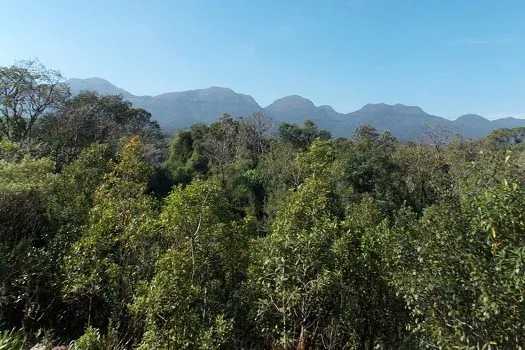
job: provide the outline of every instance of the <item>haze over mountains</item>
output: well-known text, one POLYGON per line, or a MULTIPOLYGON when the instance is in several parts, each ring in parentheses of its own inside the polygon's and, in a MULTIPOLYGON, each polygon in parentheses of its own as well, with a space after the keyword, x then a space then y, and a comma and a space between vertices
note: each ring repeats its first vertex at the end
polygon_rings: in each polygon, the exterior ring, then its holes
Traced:
POLYGON ((67 81, 74 95, 83 90, 92 90, 102 94, 120 94, 135 106, 149 111, 162 128, 168 131, 188 127, 197 122, 212 123, 224 112, 236 117, 248 117, 255 113, 263 113, 277 122, 283 122, 302 124, 304 120, 311 119, 321 128, 330 130, 335 137, 349 137, 359 125, 366 124, 372 125, 379 131, 388 130, 401 140, 421 139, 426 131, 438 127, 454 133, 458 133, 467 138, 476 138, 484 136, 496 129, 525 126, 525 119, 504 118, 491 121, 481 116, 473 114, 464 115, 452 121, 441 117, 427 114, 420 107, 414 106, 378 104, 368 104, 356 111, 346 114, 337 112, 330 105, 315 106, 313 102, 303 97, 295 95, 284 97, 263 108, 251 96, 238 93, 228 88, 219 87, 167 93, 155 96, 136 96, 100 78, 90 78, 86 79, 71 79, 67 81))

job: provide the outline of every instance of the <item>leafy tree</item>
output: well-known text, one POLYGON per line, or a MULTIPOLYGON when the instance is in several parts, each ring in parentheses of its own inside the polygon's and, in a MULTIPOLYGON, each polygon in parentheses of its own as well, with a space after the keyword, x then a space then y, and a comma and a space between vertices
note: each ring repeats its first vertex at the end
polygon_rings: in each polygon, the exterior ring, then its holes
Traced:
POLYGON ((20 161, 8 162, 0 159, 0 253, 2 257, 0 261, 0 322, 4 322, 11 326, 23 325, 27 327, 32 327, 32 320, 42 317, 49 301, 42 297, 42 291, 49 288, 48 271, 53 268, 52 261, 48 258, 47 245, 53 236, 50 219, 46 209, 49 196, 52 191, 54 178, 52 161, 48 159, 34 159, 25 156, 20 161))
POLYGON ((487 144, 487 146, 493 149, 510 148, 510 147, 522 144, 525 139, 525 127, 519 127, 510 129, 506 128, 498 129, 492 132, 482 140, 487 144))
MULTIPOLYGON (((343 142, 338 145, 338 157, 342 165, 342 183, 347 186, 350 186, 356 193, 361 194, 369 193, 377 199, 379 204, 385 212, 390 212, 400 206, 403 200, 402 196, 403 190, 400 183, 399 168, 395 162, 393 156, 396 149, 396 140, 390 133, 386 132, 380 134, 372 127, 365 125, 356 130, 354 140, 343 142)), ((353 194, 348 200, 351 204, 355 199, 353 194)))
POLYGON ((160 217, 160 224, 165 250, 156 263, 156 271, 154 277, 135 302, 134 309, 146 318, 146 331, 141 348, 163 347, 168 349, 191 348, 218 349, 233 345, 233 327, 237 326, 235 320, 241 318, 241 313, 237 314, 239 294, 248 260, 247 249, 249 235, 250 219, 239 220, 232 212, 223 194, 223 190, 212 180, 204 181, 196 180, 185 188, 176 187, 169 196, 160 217))
POLYGON ((145 162, 143 145, 138 138, 132 138, 123 148, 118 162, 98 187, 95 193, 86 228, 80 238, 72 245, 68 254, 64 259, 63 266, 65 277, 63 292, 65 299, 77 307, 70 316, 75 318, 78 322, 83 322, 101 329, 107 329, 110 320, 120 328, 121 336, 131 336, 135 326, 129 317, 127 305, 132 299, 139 282, 147 280, 151 274, 152 261, 155 251, 148 241, 152 233, 149 221, 153 216, 155 203, 146 193, 148 179, 151 169, 145 162))
POLYGON ((69 88, 61 82, 63 79, 59 72, 47 68, 36 60, 21 61, 10 67, 0 67, 0 135, 11 141, 25 143, 31 135, 32 128, 39 118, 50 111, 59 107, 69 95, 69 88))
POLYGON ((235 162, 238 165, 245 162, 244 167, 250 167, 260 154, 256 153, 264 149, 262 145, 265 140, 260 138, 263 136, 254 128, 254 124, 248 123, 242 119, 235 120, 226 114, 221 117, 219 121, 210 126, 203 144, 204 148, 204 153, 215 167, 215 172, 219 177, 224 188, 227 188, 227 178, 229 174, 235 167, 235 162))
POLYGON ((316 138, 320 138, 322 140, 329 140, 331 136, 330 132, 326 130, 319 130, 314 122, 310 120, 306 120, 302 128, 299 126, 294 124, 290 124, 283 122, 279 127, 277 136, 280 141, 291 143, 295 147, 299 149, 306 149, 316 138))
POLYGON ((443 347, 479 348, 489 346, 501 348, 518 348, 524 341, 524 326, 521 321, 525 310, 521 291, 523 287, 522 261, 524 245, 523 190, 521 185, 505 181, 492 185, 483 192, 465 189, 460 200, 455 203, 451 201, 430 207, 419 221, 407 220, 390 232, 389 254, 385 251, 386 262, 392 271, 391 282, 403 297, 412 313, 412 328, 421 338, 422 344, 443 347))
MULTIPOLYGON (((9 325, 23 325, 26 331, 30 332, 42 327, 58 329, 59 335, 66 334, 71 322, 63 318, 63 311, 68 308, 59 299, 62 278, 60 267, 60 262, 64 253, 72 242, 77 239, 90 207, 92 193, 107 169, 104 146, 96 145, 60 174, 54 174, 54 163, 47 158, 37 159, 5 156, 12 161, 0 161, 0 184, 1 189, 0 220, 0 231, 3 238, 0 250, 5 258, 1 263, 2 299, 0 308, 2 321, 9 325)), ((19 153, 19 148, 12 148, 12 152, 19 153)))
POLYGON ((265 335, 269 343, 285 348, 305 348, 319 346, 326 340, 321 330, 328 325, 331 316, 330 309, 334 299, 332 294, 334 283, 332 272, 334 268, 335 259, 331 246, 340 234, 341 229, 340 224, 341 208, 330 181, 325 180, 330 174, 333 155, 329 142, 317 140, 313 143, 309 151, 296 157, 295 165, 303 175, 303 179, 295 192, 282 196, 279 208, 269 236, 261 239, 256 248, 256 259, 251 271, 251 279, 258 296, 257 309, 257 321, 261 333, 265 335))
POLYGON ((451 162, 447 159, 446 154, 435 149, 424 145, 411 145, 409 146, 398 147, 394 155, 394 161, 399 171, 399 179, 400 183, 399 190, 407 205, 411 206, 416 213, 421 213, 424 209, 440 200, 448 198, 454 194, 453 186, 454 184, 453 174, 451 174, 451 162))
POLYGON ((25 151, 21 149, 19 145, 10 141, 4 140, 0 140, 0 159, 8 163, 13 163, 22 159, 25 155, 25 151))
POLYGON ((112 168, 111 159, 112 154, 107 144, 93 143, 81 152, 73 162, 65 166, 57 176, 57 180, 55 186, 48 208, 60 229, 64 229, 65 225, 69 229, 80 228, 86 221, 93 202, 93 198, 95 191, 102 181, 105 175, 111 172, 112 168))
POLYGON ((321 162, 311 169, 312 173, 290 196, 283 200, 269 236, 261 239, 256 246, 256 259, 251 270, 251 277, 257 300, 257 322, 268 343, 284 348, 329 348, 333 349, 346 348, 372 349, 381 346, 387 348, 408 348, 412 346, 404 331, 408 316, 402 300, 395 296, 396 291, 388 285, 387 275, 383 273, 380 247, 376 241, 383 225, 383 218, 374 201, 369 198, 349 209, 347 217, 343 220, 343 211, 332 184, 326 180, 326 165, 321 162))
POLYGON ((334 244, 334 250, 336 258, 335 276, 337 276, 337 289, 341 296, 334 313, 338 315, 332 333, 339 334, 350 333, 352 342, 355 348, 364 349, 386 348, 391 349, 406 349, 415 348, 413 341, 407 334, 406 326, 409 321, 409 315, 402 299, 397 296, 397 291, 389 285, 388 275, 385 270, 383 261, 382 232, 389 224, 382 213, 380 205, 373 198, 366 196, 360 202, 352 204, 347 210, 347 214, 342 224, 343 232, 334 244))
POLYGON ((257 168, 257 173, 265 188, 266 213, 270 221, 274 218, 280 201, 286 196, 290 189, 295 189, 309 176, 315 173, 336 178, 342 169, 335 169, 335 152, 330 141, 314 140, 309 150, 301 151, 296 150, 292 144, 285 142, 278 142, 274 140, 271 144, 271 150, 266 154, 262 156, 257 168))
POLYGON ((101 96, 94 92, 84 91, 63 103, 57 111, 44 117, 38 125, 38 136, 44 147, 43 152, 57 161, 59 167, 70 162, 77 157, 80 152, 94 142, 107 143, 111 145, 113 149, 117 149, 118 141, 122 138, 127 138, 136 135, 154 148, 161 138, 160 129, 157 123, 151 120, 151 114, 142 109, 133 108, 130 102, 123 101, 122 96, 114 95, 101 96))
POLYGON ((331 316, 331 297, 335 286, 331 272, 334 268, 335 260, 330 248, 341 231, 337 217, 337 205, 330 192, 329 186, 318 178, 313 177, 306 180, 286 203, 278 214, 272 228, 272 233, 257 245, 257 259, 252 269, 252 279, 259 296, 257 319, 260 330, 275 347, 304 349, 321 345, 323 340, 321 331, 328 323, 331 316))
POLYGON ((166 162, 173 168, 179 168, 185 166, 188 161, 192 156, 194 151, 194 142, 191 130, 182 130, 177 133, 170 143, 168 157, 166 162))

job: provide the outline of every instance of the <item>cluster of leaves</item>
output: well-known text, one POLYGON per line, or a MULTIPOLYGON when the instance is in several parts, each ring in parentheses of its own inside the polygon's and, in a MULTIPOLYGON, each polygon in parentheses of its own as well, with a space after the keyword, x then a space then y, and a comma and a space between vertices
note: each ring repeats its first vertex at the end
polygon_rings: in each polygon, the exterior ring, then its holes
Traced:
POLYGON ((351 139, 330 140, 330 135, 308 120, 303 126, 283 124, 275 132, 271 121, 260 115, 241 120, 225 115, 211 125, 196 124, 173 135, 163 155, 163 137, 147 112, 134 108, 118 96, 99 96, 88 91, 73 97, 63 96, 62 86, 51 89, 53 72, 27 64, 1 69, 2 106, 0 152, 0 298, 0 347, 26 347, 38 329, 54 335, 50 338, 74 349, 267 349, 321 349, 518 348, 525 343, 525 177, 525 157, 521 129, 500 130, 480 141, 455 139, 437 146, 400 142, 387 132, 381 133, 368 126, 359 127, 351 139), (38 110, 28 109, 51 94, 54 98, 38 110))

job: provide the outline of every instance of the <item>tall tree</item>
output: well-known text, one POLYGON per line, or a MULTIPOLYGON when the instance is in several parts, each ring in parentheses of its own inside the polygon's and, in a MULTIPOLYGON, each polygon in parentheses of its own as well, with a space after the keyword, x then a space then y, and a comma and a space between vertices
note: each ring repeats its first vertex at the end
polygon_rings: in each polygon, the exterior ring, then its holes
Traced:
POLYGON ((525 341, 524 324, 525 304, 523 296, 525 285, 524 269, 525 253, 525 216, 523 212, 525 193, 522 184, 512 183, 504 179, 501 183, 485 184, 481 192, 477 180, 469 181, 460 198, 433 205, 426 209, 423 216, 417 221, 413 215, 398 215, 398 223, 384 234, 384 238, 388 237, 383 254, 384 264, 397 291, 404 299, 413 316, 411 328, 419 337, 420 343, 442 348, 493 349, 499 348, 504 349, 519 348, 525 341))
POLYGON ((250 218, 239 220, 230 209, 221 187, 213 180, 196 180, 185 188, 176 187, 169 196, 160 217, 159 224, 164 249, 155 266, 156 270, 153 278, 136 300, 134 308, 146 321, 146 331, 141 349, 161 348, 170 349, 220 349, 233 346, 232 328, 243 315, 237 314, 239 289, 244 278, 248 255, 247 245, 249 236, 250 218))
POLYGON ((313 121, 308 119, 304 121, 303 128, 295 124, 289 124, 284 122, 280 124, 277 135, 278 139, 284 142, 290 143, 299 149, 306 149, 316 138, 320 138, 322 140, 329 140, 331 137, 331 133, 326 130, 318 130, 317 125, 313 121))
POLYGON ((0 135, 11 141, 25 143, 30 136, 33 127, 37 120, 46 113, 60 106, 70 94, 68 86, 62 83, 63 79, 59 72, 47 68, 35 59, 27 61, 21 61, 9 67, 0 67, 0 135))
POLYGON ((155 144, 160 138, 160 129, 157 123, 151 120, 151 113, 139 108, 133 108, 130 102, 123 100, 122 96, 114 95, 102 96, 94 92, 85 91, 64 102, 53 114, 44 116, 38 126, 38 137, 43 145, 44 151, 57 161, 59 167, 70 162, 77 157, 80 152, 94 142, 108 143, 115 150, 120 139, 137 135, 147 144, 155 144))
POLYGON ((9 327, 22 326, 29 327, 32 320, 42 318, 48 305, 41 297, 46 284, 49 283, 47 271, 53 268, 46 250, 46 246, 52 238, 52 234, 50 222, 46 209, 54 178, 53 171, 53 162, 48 159, 36 159, 25 158, 20 161, 14 162, 7 162, 0 159, 0 253, 1 257, 0 262, 0 323, 6 323, 9 327))
POLYGON ((85 228, 80 237, 70 248, 63 261, 65 280, 63 284, 63 293, 66 300, 77 307, 70 311, 70 317, 79 322, 83 322, 104 329, 110 320, 120 327, 121 335, 129 337, 134 328, 134 324, 127 310, 127 305, 132 299, 139 282, 146 280, 150 277, 152 265, 151 255, 155 253, 152 242, 145 242, 150 232, 149 220, 154 214, 154 199, 147 194, 147 183, 151 170, 144 158, 144 147, 137 136, 123 146, 119 159, 112 172, 107 175, 95 192, 93 203, 85 228))

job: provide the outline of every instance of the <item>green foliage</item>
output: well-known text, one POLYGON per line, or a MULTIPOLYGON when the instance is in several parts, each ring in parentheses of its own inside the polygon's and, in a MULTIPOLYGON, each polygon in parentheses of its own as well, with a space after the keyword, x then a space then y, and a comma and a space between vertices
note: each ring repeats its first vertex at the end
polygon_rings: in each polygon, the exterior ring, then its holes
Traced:
POLYGON ((88 214, 93 202, 93 197, 95 190, 99 185, 105 174, 111 172, 110 156, 109 147, 105 144, 94 143, 87 148, 84 149, 74 161, 63 168, 55 183, 55 188, 49 206, 52 216, 58 221, 57 224, 70 230, 75 230, 85 223, 88 214))
POLYGON ((52 238, 50 220, 46 208, 55 176, 53 173, 54 163, 48 159, 32 159, 24 156, 20 161, 12 162, 0 161, 0 254, 2 258, 0 262, 0 321, 16 320, 25 324, 33 317, 41 317, 39 294, 38 289, 44 286, 48 277, 47 270, 52 269, 52 263, 48 260, 46 246, 52 238))
POLYGON ((394 245, 387 264, 393 264, 391 282, 404 298, 412 313, 414 331, 421 333, 426 341, 445 348, 454 347, 480 348, 488 344, 495 344, 504 348, 515 348, 524 341, 523 320, 524 305, 522 295, 523 283, 522 262, 524 242, 523 190, 521 185, 505 182, 495 185, 482 194, 477 191, 466 191, 459 202, 436 205, 428 209, 420 220, 410 222, 390 232, 392 236, 390 243, 394 245))
POLYGON ((14 330, 10 330, 12 331, 6 330, 0 331, 0 350, 23 350, 27 348, 27 344, 25 342, 25 337, 22 332, 14 330))
POLYGON ((408 347, 410 343, 400 332, 404 327, 408 317, 401 299, 397 298, 393 289, 388 286, 386 276, 382 271, 377 234, 383 224, 382 216, 373 200, 368 199, 349 209, 349 214, 343 221, 341 204, 333 190, 333 184, 316 176, 314 171, 284 202, 273 224, 271 235, 258 242, 255 263, 251 269, 251 278, 256 290, 257 306, 257 322, 267 341, 283 348, 319 348, 323 347, 338 348, 351 347, 371 348, 380 345, 393 348, 408 347))
POLYGON ((108 95, 102 96, 94 92, 84 91, 64 102, 56 112, 45 116, 38 125, 37 134, 42 145, 39 151, 53 158, 57 163, 59 168, 75 159, 83 149, 95 142, 107 143, 115 150, 119 140, 123 138, 128 138, 134 135, 139 136, 147 144, 151 144, 154 148, 161 136, 158 124, 151 120, 151 114, 142 109, 133 108, 129 102, 123 100, 121 96, 108 95))
POLYGON ((100 335, 99 330, 92 327, 88 327, 83 335, 71 344, 71 347, 76 350, 102 350, 104 349, 102 340, 100 335))
POLYGON ((320 177, 338 177, 341 171, 340 167, 340 163, 335 161, 335 152, 331 143, 332 142, 315 139, 309 149, 304 151, 296 151, 292 145, 288 143, 276 143, 271 145, 271 150, 263 156, 258 166, 257 171, 258 179, 267 191, 267 202, 266 209, 270 218, 273 219, 279 206, 279 202, 282 198, 287 196, 290 189, 295 189, 309 176, 314 175, 320 177))
POLYGON ((290 198, 278 214, 272 228, 272 233, 258 243, 256 262, 252 268, 252 279, 259 296, 257 316, 260 331, 265 334, 268 340, 277 342, 283 348, 295 347, 308 340, 314 343, 322 341, 316 330, 323 327, 322 320, 330 317, 330 304, 327 299, 333 289, 333 280, 330 272, 333 268, 334 258, 330 251, 330 247, 338 235, 340 230, 336 215, 337 209, 331 194, 330 187, 318 179, 312 177, 304 182, 290 198))
POLYGON ((185 184, 190 182, 193 177, 204 177, 208 174, 209 168, 209 161, 204 154, 202 143, 202 139, 205 126, 194 125, 190 130, 179 131, 172 139, 169 145, 167 158, 163 166, 171 172, 171 181, 175 184, 185 184))
POLYGON ((335 269, 338 280, 337 290, 343 291, 344 295, 338 303, 340 313, 337 325, 343 329, 351 329, 353 337, 360 348, 374 348, 378 346, 386 348, 403 348, 408 349, 413 347, 412 341, 404 330, 409 318, 403 302, 396 294, 396 290, 388 286, 388 278, 381 258, 383 254, 381 243, 383 238, 381 232, 389 224, 381 212, 377 201, 369 197, 365 197, 361 202, 351 205, 342 224, 344 231, 335 243, 333 248, 337 260, 335 269))
MULTIPOLYGON (((337 258, 332 249, 335 242, 342 234, 341 220, 343 213, 340 200, 335 192, 335 184, 330 179, 337 173, 338 165, 334 160, 335 153, 330 142, 315 140, 307 151, 293 155, 293 162, 288 167, 294 175, 288 185, 290 189, 280 188, 284 193, 280 195, 275 219, 272 224, 270 235, 262 239, 257 243, 254 262, 251 268, 251 282, 255 291, 254 299, 258 300, 256 318, 258 329, 269 343, 283 348, 298 347, 318 347, 322 344, 330 344, 335 347, 349 345, 347 330, 338 327, 334 312, 340 300, 334 292, 337 282, 335 265, 337 258), (336 339, 339 335, 347 340, 336 339)), ((279 152, 283 149, 276 148, 279 152)))
POLYGON ((235 299, 240 287, 248 261, 247 248, 251 220, 247 218, 240 220, 235 218, 231 211, 220 187, 210 180, 205 182, 196 180, 185 188, 175 188, 168 198, 161 214, 159 226, 166 251, 162 254, 156 264, 155 274, 148 287, 144 287, 134 306, 136 312, 146 318, 146 328, 142 348, 162 347, 185 348, 222 348, 231 342, 231 321, 227 319, 233 319, 235 307, 235 299))
POLYGON ((69 344, 69 349, 76 350, 123 350, 127 348, 115 339, 115 335, 111 331, 106 335, 102 335, 98 329, 88 326, 83 334, 77 339, 73 341, 69 344))
POLYGON ((277 137, 280 141, 292 144, 295 148, 304 150, 317 138, 323 140, 327 140, 331 139, 331 135, 329 131, 325 130, 318 130, 318 129, 314 122, 310 120, 306 120, 302 128, 300 126, 293 124, 289 124, 284 122, 280 124, 277 137))
POLYGON ((69 254, 64 258, 63 266, 65 275, 63 290, 65 298, 71 302, 78 303, 83 306, 75 316, 90 325, 92 321, 97 327, 106 326, 107 316, 125 328, 132 325, 126 325, 127 303, 131 301, 138 283, 149 277, 151 273, 152 256, 155 252, 146 241, 151 231, 149 220, 153 215, 154 201, 145 192, 150 169, 143 159, 143 146, 138 138, 133 138, 123 146, 119 161, 105 178, 95 192, 93 203, 85 230, 80 238, 71 246, 69 254), (105 313, 92 311, 99 308, 104 309, 105 313))
MULTIPOLYGON (((402 202, 402 198, 403 188, 401 184, 399 166, 396 162, 393 155, 396 149, 396 141, 390 133, 386 132, 379 135, 374 128, 365 125, 357 129, 355 139, 339 144, 338 157, 342 165, 342 184, 349 186, 357 193, 362 194, 368 193, 374 196, 384 211, 389 212, 400 206, 402 202)), ((355 200, 354 195, 347 199, 351 202, 355 200)))
POLYGON ((173 168, 177 168, 182 167, 186 164, 193 154, 194 150, 193 146, 194 140, 193 142, 192 134, 190 130, 185 130, 183 131, 179 131, 170 143, 169 147, 169 151, 167 159, 167 163, 173 168))
POLYGON ((400 178, 399 190, 404 192, 403 196, 407 204, 411 206, 416 212, 421 213, 423 209, 431 205, 440 200, 450 197, 452 189, 451 186, 450 162, 445 157, 443 153, 436 149, 421 145, 410 145, 412 146, 399 147, 394 154, 394 161, 399 166, 400 178))
POLYGON ((21 151, 19 146, 17 144, 7 140, 1 140, 0 138, 0 160, 3 160, 7 162, 13 162, 19 160, 23 155, 21 151))
POLYGON ((50 182, 54 168, 54 163, 48 159, 32 159, 27 157, 18 162, 8 162, 0 159, 0 179, 2 180, 0 184, 2 192, 17 194, 28 191, 44 189, 50 182))
POLYGON ((525 196, 523 128, 498 130, 481 141, 438 140, 434 146, 411 143, 401 144, 387 132, 380 133, 371 126, 360 126, 352 139, 330 140, 330 135, 308 120, 301 126, 283 123, 272 138, 270 120, 259 114, 246 119, 224 115, 211 125, 197 124, 172 136, 168 147, 151 115, 119 97, 83 92, 69 99, 67 89, 57 81, 59 75, 32 61, 0 69, 0 83, 6 92, 0 100, 0 257, 0 319, 3 329, 21 329, 0 332, 0 349, 22 349, 38 341, 46 347, 69 343, 71 349, 410 349, 431 348, 500 349, 520 348, 525 342, 525 196), (27 96, 33 96, 43 109, 32 110, 27 96), (17 106, 29 108, 23 116, 17 106))
POLYGON ((498 129, 492 132, 487 136, 483 140, 487 146, 493 149, 506 149, 518 146, 522 144, 525 140, 525 127, 516 127, 518 128, 506 129, 508 128, 498 129))

